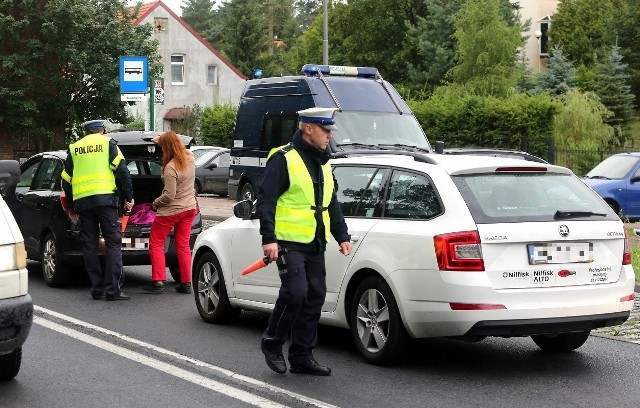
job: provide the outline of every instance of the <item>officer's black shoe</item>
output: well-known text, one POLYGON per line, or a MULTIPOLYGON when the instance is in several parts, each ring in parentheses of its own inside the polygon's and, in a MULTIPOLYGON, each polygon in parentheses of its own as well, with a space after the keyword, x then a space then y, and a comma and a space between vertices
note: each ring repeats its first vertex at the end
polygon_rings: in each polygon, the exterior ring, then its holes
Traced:
POLYGON ((175 290, 180 293, 187 294, 191 294, 192 292, 191 283, 183 283, 185 284, 181 284, 175 287, 175 290))
POLYGON ((291 366, 290 371, 292 373, 296 373, 313 375, 322 376, 327 376, 331 374, 331 368, 321 365, 313 358, 302 364, 294 366, 291 366))
POLYGON ((95 300, 99 300, 103 298, 104 294, 105 293, 92 293, 91 295, 94 301, 95 300))
POLYGON ((277 373, 281 374, 285 374, 287 370, 286 362, 282 353, 273 353, 263 348, 260 348, 265 356, 265 360, 268 367, 277 373))
POLYGON ((164 283, 160 281, 152 281, 152 283, 147 285, 141 286, 141 290, 146 293, 159 294, 163 292, 164 290, 164 283))
POLYGON ((106 298, 107 301, 130 300, 130 296, 127 295, 122 292, 118 293, 120 294, 114 295, 107 295, 106 298))

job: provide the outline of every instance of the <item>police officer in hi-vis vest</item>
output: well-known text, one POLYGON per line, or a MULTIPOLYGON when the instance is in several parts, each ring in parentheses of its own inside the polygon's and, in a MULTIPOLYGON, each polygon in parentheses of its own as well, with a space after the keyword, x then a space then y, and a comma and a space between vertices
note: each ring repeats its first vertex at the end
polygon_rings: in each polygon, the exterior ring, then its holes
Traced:
POLYGON ((116 194, 117 184, 125 198, 124 211, 130 211, 134 203, 131 177, 123 156, 114 140, 104 135, 105 129, 103 121, 96 120, 83 123, 85 137, 69 146, 64 170, 62 174, 64 190, 73 209, 79 216, 81 226, 80 235, 86 270, 91 282, 91 294, 94 300, 98 300, 105 296, 107 301, 131 299, 120 290, 124 280, 121 250, 122 234, 119 227, 118 200, 116 194), (100 232, 105 241, 105 271, 101 270, 98 254, 100 232))
POLYGON ((288 354, 290 372, 315 375, 330 375, 331 369, 318 363, 313 356, 313 350, 317 343, 317 327, 326 293, 325 249, 331 233, 345 256, 351 252, 350 236, 338 201, 334 191, 335 183, 329 163, 330 154, 328 147, 332 130, 337 130, 333 118, 336 108, 309 108, 299 112, 299 127, 289 144, 272 150, 268 158, 262 184, 258 191, 257 204, 264 255, 277 262, 281 283, 279 294, 267 328, 262 336, 261 349, 270 368, 280 374, 286 373, 287 367, 282 351, 283 344, 290 338, 288 354))

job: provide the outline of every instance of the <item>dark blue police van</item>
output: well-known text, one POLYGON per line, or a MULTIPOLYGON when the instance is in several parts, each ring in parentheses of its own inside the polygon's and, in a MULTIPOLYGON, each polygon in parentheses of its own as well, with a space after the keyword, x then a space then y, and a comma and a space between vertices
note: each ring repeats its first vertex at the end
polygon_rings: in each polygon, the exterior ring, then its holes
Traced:
POLYGON ((297 111, 314 107, 339 108, 334 117, 338 130, 333 132, 330 148, 334 153, 368 149, 394 149, 431 151, 431 146, 413 113, 392 85, 383 79, 375 67, 354 67, 306 64, 303 68, 300 76, 272 77, 247 81, 241 98, 234 129, 228 187, 229 197, 236 199, 254 199, 257 187, 261 182, 268 153, 271 149, 288 143, 297 129, 298 116, 297 111))

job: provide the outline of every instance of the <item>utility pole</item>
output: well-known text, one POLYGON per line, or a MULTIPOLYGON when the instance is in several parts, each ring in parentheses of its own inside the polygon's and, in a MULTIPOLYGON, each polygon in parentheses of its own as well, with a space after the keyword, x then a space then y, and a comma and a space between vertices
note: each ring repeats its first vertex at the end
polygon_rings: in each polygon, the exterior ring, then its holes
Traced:
POLYGON ((323 26, 323 65, 328 65, 328 8, 328 0, 323 0, 324 23, 323 26))

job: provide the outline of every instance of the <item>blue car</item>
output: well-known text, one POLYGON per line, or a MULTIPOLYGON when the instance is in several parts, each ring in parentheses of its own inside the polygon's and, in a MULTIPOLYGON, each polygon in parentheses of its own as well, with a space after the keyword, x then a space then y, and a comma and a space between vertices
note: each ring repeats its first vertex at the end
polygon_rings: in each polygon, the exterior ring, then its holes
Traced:
POLYGON ((610 156, 599 164, 585 175, 585 183, 588 185, 606 201, 621 217, 625 221, 635 222, 640 219, 640 152, 632 152, 630 153, 621 153, 610 156))

